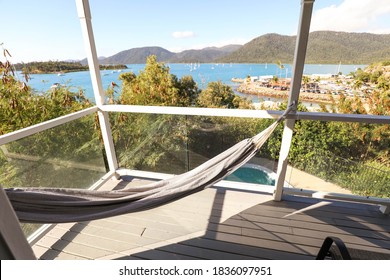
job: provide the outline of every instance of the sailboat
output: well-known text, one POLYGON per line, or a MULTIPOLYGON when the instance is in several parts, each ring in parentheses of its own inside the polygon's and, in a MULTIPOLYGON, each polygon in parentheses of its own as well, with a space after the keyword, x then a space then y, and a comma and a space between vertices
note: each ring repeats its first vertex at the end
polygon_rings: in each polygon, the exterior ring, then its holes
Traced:
POLYGON ((57 72, 57 76, 64 76, 65 74, 62 70, 60 66, 58 64, 59 72, 57 72))
POLYGON ((341 62, 340 60, 338 67, 337 74, 336 72, 337 76, 340 72, 341 62))

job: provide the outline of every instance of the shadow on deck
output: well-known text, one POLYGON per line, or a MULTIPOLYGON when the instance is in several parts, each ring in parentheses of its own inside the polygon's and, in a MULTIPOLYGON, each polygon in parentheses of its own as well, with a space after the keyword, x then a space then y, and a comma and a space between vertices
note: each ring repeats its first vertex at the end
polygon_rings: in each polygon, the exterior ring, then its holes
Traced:
MULTIPOLYGON (((215 259, 273 259, 286 260, 295 259, 302 260, 315 258, 326 236, 335 236, 340 238, 346 243, 346 247, 371 252, 368 258, 390 259, 390 217, 379 212, 377 206, 356 203, 287 196, 280 202, 275 202, 269 194, 263 194, 219 188, 211 188, 151 210, 88 222, 57 225, 32 247, 40 259, 215 259)), ((109 183, 117 188, 130 187, 135 184, 143 184, 147 181, 137 178, 125 177, 123 181, 109 183)))

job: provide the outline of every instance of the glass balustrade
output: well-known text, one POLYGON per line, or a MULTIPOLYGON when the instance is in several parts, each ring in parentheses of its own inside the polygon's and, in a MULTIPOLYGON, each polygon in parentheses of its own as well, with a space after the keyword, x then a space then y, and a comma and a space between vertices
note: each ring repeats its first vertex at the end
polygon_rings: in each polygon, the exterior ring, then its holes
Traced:
MULTIPOLYGON (((88 188, 101 178, 106 172, 103 147, 96 125, 94 115, 90 115, 80 119, 49 129, 7 144, 0 147, 0 183, 4 188, 17 187, 54 188, 88 188)), ((37 225, 30 225, 24 224, 23 229, 27 235, 37 228, 37 225)))

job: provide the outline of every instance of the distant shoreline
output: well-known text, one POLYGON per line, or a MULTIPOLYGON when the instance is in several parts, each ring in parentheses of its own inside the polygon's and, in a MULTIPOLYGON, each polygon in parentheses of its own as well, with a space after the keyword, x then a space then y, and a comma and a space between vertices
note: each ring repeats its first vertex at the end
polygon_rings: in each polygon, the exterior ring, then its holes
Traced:
MULTIPOLYGON (((67 73, 75 72, 88 71, 90 66, 86 65, 76 62, 57 62, 50 61, 46 62, 34 62, 23 64, 19 63, 14 65, 17 71, 22 71, 22 74, 56 74, 61 75, 67 73)), ((111 64, 109 65, 99 65, 100 70, 112 70, 127 69, 128 67, 124 64, 111 64)))

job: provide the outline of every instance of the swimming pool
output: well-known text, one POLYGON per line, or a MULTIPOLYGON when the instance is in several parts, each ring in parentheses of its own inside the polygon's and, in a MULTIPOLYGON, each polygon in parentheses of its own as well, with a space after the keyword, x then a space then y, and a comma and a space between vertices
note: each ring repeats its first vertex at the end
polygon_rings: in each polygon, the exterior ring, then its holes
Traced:
POLYGON ((237 182, 243 182, 247 183, 260 184, 274 186, 276 179, 276 174, 270 170, 261 166, 253 164, 245 164, 234 172, 226 177, 225 180, 237 182))

